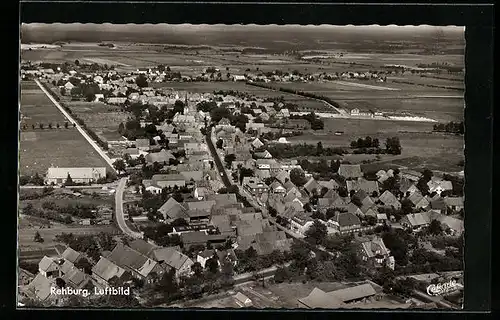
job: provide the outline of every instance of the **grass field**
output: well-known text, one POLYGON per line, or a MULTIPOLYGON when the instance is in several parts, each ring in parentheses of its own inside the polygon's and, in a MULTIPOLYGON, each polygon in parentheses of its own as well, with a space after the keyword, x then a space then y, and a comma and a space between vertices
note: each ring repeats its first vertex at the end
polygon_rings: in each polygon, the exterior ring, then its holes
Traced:
POLYGON ((21 85, 21 113, 28 118, 24 119, 23 123, 27 124, 27 128, 20 133, 20 148, 19 153, 21 174, 33 174, 37 172, 43 175, 51 165, 62 167, 81 167, 106 166, 106 163, 75 128, 70 127, 66 130, 63 125, 66 120, 57 108, 56 108, 39 88, 35 91, 38 86, 33 82, 23 82, 21 85), (43 130, 38 128, 38 123, 43 123, 45 127, 43 130), (52 123, 54 129, 48 129, 48 123, 52 123), (58 122, 62 128, 55 129, 58 122), (32 129, 32 124, 36 124, 36 128, 32 129))
MULTIPOLYGON (((432 123, 418 122, 379 121, 347 119, 325 119, 325 130, 305 132, 302 136, 291 137, 287 139, 290 143, 301 143, 316 144, 321 141, 324 146, 339 146, 348 147, 351 141, 368 136, 379 139, 383 147, 386 138, 395 136, 399 137, 402 148, 402 154, 396 157, 392 156, 381 156, 385 163, 391 163, 417 169, 425 167, 448 172, 456 172, 464 169, 458 166, 459 161, 464 159, 464 140, 462 136, 458 136, 438 133, 432 133, 432 123), (332 134, 336 131, 344 131, 343 135, 339 136, 332 134)), ((371 155, 354 156, 349 155, 345 159, 359 164, 362 160, 374 159, 371 155)))
POLYGON ((65 103, 79 118, 83 120, 86 125, 99 135, 108 141, 113 140, 120 140, 121 136, 118 132, 118 127, 121 122, 125 122, 129 117, 127 113, 121 111, 119 107, 114 107, 106 105, 102 103, 74 102, 65 103))

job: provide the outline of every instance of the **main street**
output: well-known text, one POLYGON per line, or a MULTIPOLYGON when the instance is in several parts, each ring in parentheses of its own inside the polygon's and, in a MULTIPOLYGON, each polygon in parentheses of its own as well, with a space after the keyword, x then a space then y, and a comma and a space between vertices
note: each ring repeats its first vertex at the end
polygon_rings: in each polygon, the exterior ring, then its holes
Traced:
POLYGON ((133 231, 127 226, 125 218, 125 214, 123 208, 123 193, 126 186, 127 178, 121 178, 115 192, 115 215, 118 226, 123 233, 129 236, 136 238, 141 238, 143 237, 142 233, 133 231))
POLYGON ((73 124, 75 125, 77 129, 96 151, 105 161, 114 172, 117 173, 113 166, 113 162, 111 159, 100 147, 75 120, 60 104, 46 89, 40 82, 37 78, 35 81, 40 88, 65 117, 73 124))
MULTIPOLYGON (((241 188, 238 188, 238 192, 240 196, 246 198, 252 207, 262 212, 262 216, 269 220, 270 223, 275 225, 278 229, 284 231, 288 235, 308 245, 309 245, 301 236, 284 227, 277 223, 276 219, 268 215, 268 211, 266 207, 258 204, 254 197, 247 192, 241 188)), ((211 131, 209 130, 206 136, 206 141, 208 146, 216 165, 218 171, 226 188, 232 187, 232 184, 228 177, 225 169, 219 155, 216 150, 211 138, 211 131)), ((316 246, 315 248, 318 250, 328 254, 331 256, 335 256, 335 254, 326 250, 326 249, 316 246)))

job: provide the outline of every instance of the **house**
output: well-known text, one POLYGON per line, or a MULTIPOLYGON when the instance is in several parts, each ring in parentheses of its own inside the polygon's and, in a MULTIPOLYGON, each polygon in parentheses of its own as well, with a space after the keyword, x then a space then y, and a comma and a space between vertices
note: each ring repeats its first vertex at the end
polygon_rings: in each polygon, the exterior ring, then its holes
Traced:
POLYGON ((237 305, 238 304, 241 308, 249 307, 253 306, 253 302, 246 296, 240 292, 239 292, 234 295, 234 299, 237 305))
POLYGON ((162 188, 159 186, 158 186, 156 182, 152 180, 143 180, 142 183, 143 187, 144 185, 144 190, 149 192, 153 194, 161 194, 162 192, 162 188))
POLYGON ((394 258, 390 254, 390 252, 385 245, 381 237, 376 237, 369 241, 362 242, 359 249, 361 259, 369 264, 374 267, 381 267, 386 264, 390 269, 394 270, 394 258))
POLYGON ((137 159, 140 155, 139 149, 135 148, 127 148, 122 152, 123 157, 129 156, 132 159, 137 159))
POLYGON ((352 190, 357 191, 362 190, 371 195, 374 191, 378 193, 379 189, 377 181, 371 181, 361 178, 357 179, 359 180, 347 180, 346 183, 348 192, 351 192, 352 190))
POLYGON ((185 179, 183 175, 179 174, 156 174, 152 176, 152 179, 159 187, 164 188, 173 188, 176 186, 180 188, 185 186, 185 179))
POLYGON ((92 276, 95 281, 99 284, 106 286, 108 286, 111 279, 118 279, 123 280, 127 279, 130 275, 125 269, 117 265, 105 257, 101 257, 97 264, 93 266, 92 271, 92 276))
POLYGON ((148 164, 152 164, 155 162, 162 164, 169 164, 170 159, 175 159, 175 158, 172 153, 168 150, 163 149, 159 152, 149 153, 145 156, 146 161, 148 164))
POLYGON ((304 186, 304 189, 309 193, 307 194, 312 195, 314 191, 315 192, 318 193, 320 188, 320 186, 318 182, 312 177, 306 183, 304 186))
POLYGON ((139 279, 143 279, 148 283, 154 282, 160 279, 165 270, 158 262, 125 245, 118 243, 113 250, 106 258, 110 261, 131 273, 131 275, 139 279))
POLYGON ((415 230, 422 228, 420 227, 425 227, 429 225, 431 221, 430 217, 429 212, 423 212, 421 213, 407 214, 400 220, 400 224, 404 227, 415 230))
POLYGON ((149 151, 150 147, 150 140, 148 139, 136 139, 134 143, 136 148, 137 148, 141 151, 149 151))
POLYGON ((458 235, 462 233, 464 230, 464 224, 463 220, 455 218, 445 215, 437 213, 431 212, 430 213, 430 220, 436 220, 440 222, 444 227, 444 229, 449 228, 450 233, 454 235, 458 235))
POLYGON ((87 288, 91 289, 93 286, 90 276, 86 274, 82 271, 78 269, 75 265, 67 260, 66 259, 61 267, 62 276, 61 278, 65 281, 66 285, 74 289, 87 288))
POLYGON ((72 89, 76 87, 72 84, 72 83, 68 81, 68 83, 67 81, 65 85, 64 83, 64 88, 68 91, 72 90, 72 89))
POLYGON ((415 208, 419 209, 422 208, 427 208, 430 204, 428 200, 419 192, 413 192, 408 198, 415 208))
POLYGON ((102 94, 95 94, 94 102, 104 101, 104 95, 102 94))
POLYGON ((71 168, 66 168, 50 167, 47 172, 46 179, 45 179, 47 184, 61 184, 65 183, 69 175, 74 183, 91 183, 96 181, 102 178, 106 178, 106 167, 98 167, 94 168, 88 167, 83 167, 79 168, 75 167, 71 168))
POLYGON ((48 301, 52 299, 55 295, 51 293, 51 289, 55 286, 55 279, 49 279, 41 273, 38 273, 35 277, 29 284, 24 291, 25 295, 34 299, 41 301, 48 301))
POLYGON ((194 263, 189 257, 185 255, 175 248, 169 247, 163 247, 155 249, 150 256, 162 266, 171 268, 175 270, 175 274, 177 278, 183 275, 191 274, 191 268, 194 263))
POLYGON ((221 268, 224 263, 229 263, 234 267, 237 265, 238 261, 237 257, 233 249, 228 249, 226 250, 216 250, 216 254, 218 258, 219 266, 221 266, 221 268))
POLYGON ((286 190, 279 181, 274 181, 270 186, 271 192, 277 194, 282 194, 286 193, 286 190))
POLYGON ((186 202, 182 205, 188 210, 199 210, 207 212, 210 212, 212 208, 216 203, 216 201, 214 200, 205 200, 201 201, 192 201, 186 202))
MULTIPOLYGON (((323 181, 321 180, 317 181, 319 185, 319 189, 321 189, 325 188, 329 190, 327 191, 334 190, 338 190, 339 186, 340 187, 338 183, 335 180, 331 179, 328 181, 323 181)), ((321 190, 317 190, 319 191, 321 190)))
POLYGON ((408 179, 404 179, 404 178, 400 180, 400 187, 399 189, 403 195, 407 195, 407 193, 412 194, 419 191, 415 184, 410 180, 408 179))
POLYGON ((246 77, 243 75, 232 75, 231 78, 232 78, 234 82, 239 81, 246 81, 246 77))
POLYGON ((449 190, 453 190, 452 182, 451 181, 443 180, 435 180, 431 179, 427 184, 429 188, 429 193, 437 192, 435 193, 440 194, 444 191, 449 190))
POLYGON ((290 113, 288 109, 286 108, 284 108, 280 110, 277 115, 278 115, 279 118, 288 118, 290 117, 290 113))
POLYGON ((155 249, 158 247, 142 239, 133 239, 135 240, 129 242, 128 245, 129 247, 145 256, 150 256, 155 249))
MULTIPOLYGON (((284 170, 282 170, 278 172, 275 177, 277 180, 283 184, 288 180, 289 181, 290 181, 290 177, 288 172, 284 170)), ((284 187, 286 188, 285 185, 284 187)))
POLYGON ((190 232, 182 233, 181 235, 181 239, 184 246, 184 248, 188 249, 188 251, 191 246, 198 245, 206 245, 209 239, 209 237, 205 232, 201 231, 193 231, 195 232, 190 232))
POLYGON ((359 218, 354 214, 346 212, 344 213, 337 212, 334 217, 328 220, 328 225, 341 233, 347 233, 354 232, 358 231, 361 227, 361 222, 359 218))
POLYGON ((330 295, 322 290, 318 288, 314 288, 309 295, 305 297, 298 300, 298 308, 319 309, 337 309, 343 307, 344 303, 338 298, 333 295, 330 295))
POLYGON ((59 266, 54 260, 46 256, 44 256, 38 265, 39 267, 39 273, 45 277, 51 279, 49 278, 54 278, 60 276, 60 271, 59 266))
POLYGON ((379 201, 384 205, 390 207, 392 207, 398 210, 401 208, 401 204, 393 194, 388 190, 386 190, 381 196, 380 194, 379 201))
POLYGON ((258 195, 269 192, 269 187, 262 181, 259 179, 255 177, 244 177, 242 183, 243 187, 251 194, 255 196, 256 195, 258 195))
POLYGON ((445 197, 443 200, 447 208, 449 208, 454 211, 459 211, 465 208, 464 207, 463 197, 445 197))
POLYGON ((264 143, 258 138, 256 138, 251 144, 253 148, 258 149, 264 146, 264 143))
POLYGON ((173 198, 171 196, 158 210, 164 217, 165 221, 174 220, 179 218, 183 218, 185 219, 188 217, 186 213, 187 210, 179 203, 173 198))
POLYGON ((267 150, 265 150, 261 152, 255 152, 254 155, 256 159, 269 159, 273 158, 271 153, 267 150))
POLYGON ((348 213, 350 213, 357 216, 362 216, 363 214, 363 213, 359 207, 352 202, 348 204, 346 208, 348 213))
POLYGON ((270 115, 268 113, 264 112, 262 112, 259 116, 260 119, 265 122, 269 121, 270 117, 270 115))
POLYGON ((313 225, 314 221, 314 219, 310 218, 301 218, 296 216, 290 219, 290 226, 292 231, 304 237, 307 230, 313 225))
POLYGON ((76 251, 70 247, 67 247, 63 253, 62 256, 65 260, 70 262, 74 264, 78 262, 83 256, 80 252, 76 251))
POLYGON ((355 179, 359 178, 363 176, 360 165, 342 164, 341 164, 338 171, 338 174, 346 179, 355 179))

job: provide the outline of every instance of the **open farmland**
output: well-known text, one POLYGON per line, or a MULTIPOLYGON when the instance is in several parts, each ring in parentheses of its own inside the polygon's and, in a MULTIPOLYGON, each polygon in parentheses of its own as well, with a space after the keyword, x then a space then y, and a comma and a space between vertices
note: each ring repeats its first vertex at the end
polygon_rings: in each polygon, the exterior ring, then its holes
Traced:
MULTIPOLYGON (((412 113, 411 114, 430 118, 439 121, 463 121, 463 108, 464 104, 463 95, 463 91, 441 89, 439 88, 431 88, 415 85, 396 83, 391 82, 385 83, 376 83, 373 81, 353 82, 355 81, 324 81, 326 82, 302 83, 270 83, 275 88, 284 88, 302 91, 324 96, 330 98, 339 103, 341 107, 350 110, 357 108, 361 110, 377 110, 385 112, 412 113), (377 87, 379 88, 371 88, 370 86, 377 87), (367 86, 360 86, 366 84, 367 86), (383 90, 386 88, 390 90, 383 90)), ((429 83, 438 79, 423 79, 429 83)))
MULTIPOLYGON (((387 156, 383 155, 381 160, 385 163, 391 163, 414 169, 421 169, 425 167, 443 171, 456 172, 464 169, 457 164, 464 159, 464 140, 462 136, 439 133, 432 133, 432 123, 418 122, 400 122, 385 120, 376 121, 352 119, 325 119, 325 130, 305 132, 300 136, 287 138, 290 143, 301 143, 316 144, 321 141, 324 146, 339 146, 348 147, 351 141, 368 136, 379 139, 383 147, 386 138, 395 136, 399 137, 402 148, 402 154, 398 156, 387 156), (332 134, 336 131, 344 131, 343 135, 339 136, 332 134)), ((366 157, 352 157, 346 160, 357 162, 374 158, 371 154, 366 157)))
POLYGON ((106 163, 76 129, 71 126, 64 128, 65 118, 38 87, 34 82, 23 82, 21 85, 21 113, 23 116, 23 124, 26 124, 26 128, 20 133, 20 148, 19 152, 20 160, 20 168, 21 174, 33 174, 37 172, 40 174, 44 174, 49 166, 70 167, 68 166, 80 167, 106 166, 106 163), (44 125, 44 129, 40 129, 38 125, 40 123, 44 125), (52 124, 53 128, 48 128, 48 124, 52 124), (60 125, 59 129, 56 128, 56 124, 60 125), (32 125, 35 125, 34 130, 32 125))

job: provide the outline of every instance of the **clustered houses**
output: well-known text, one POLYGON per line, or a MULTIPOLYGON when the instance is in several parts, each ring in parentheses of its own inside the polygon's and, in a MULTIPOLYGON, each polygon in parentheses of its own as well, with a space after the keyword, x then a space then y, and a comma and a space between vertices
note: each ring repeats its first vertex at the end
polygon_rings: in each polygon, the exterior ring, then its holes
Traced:
MULTIPOLYGON (((93 261, 83 254, 68 247, 61 256, 53 257, 44 257, 39 263, 39 272, 29 284, 22 286, 20 291, 23 296, 42 301, 57 301, 58 297, 51 292, 51 287, 57 287, 56 280, 61 278, 66 285, 74 289, 87 289, 93 292, 94 288, 102 289, 114 285, 130 284, 133 278, 141 280, 146 284, 153 284, 160 280, 163 274, 173 270, 177 279, 192 272, 191 267, 194 261, 182 253, 180 247, 160 247, 151 244, 141 239, 137 239, 125 245, 119 242, 111 252, 103 252, 98 262, 93 265, 90 273, 77 263, 83 259, 93 261)), ((230 253, 234 256, 234 252, 229 251, 217 252, 215 253, 225 260, 230 253)))

